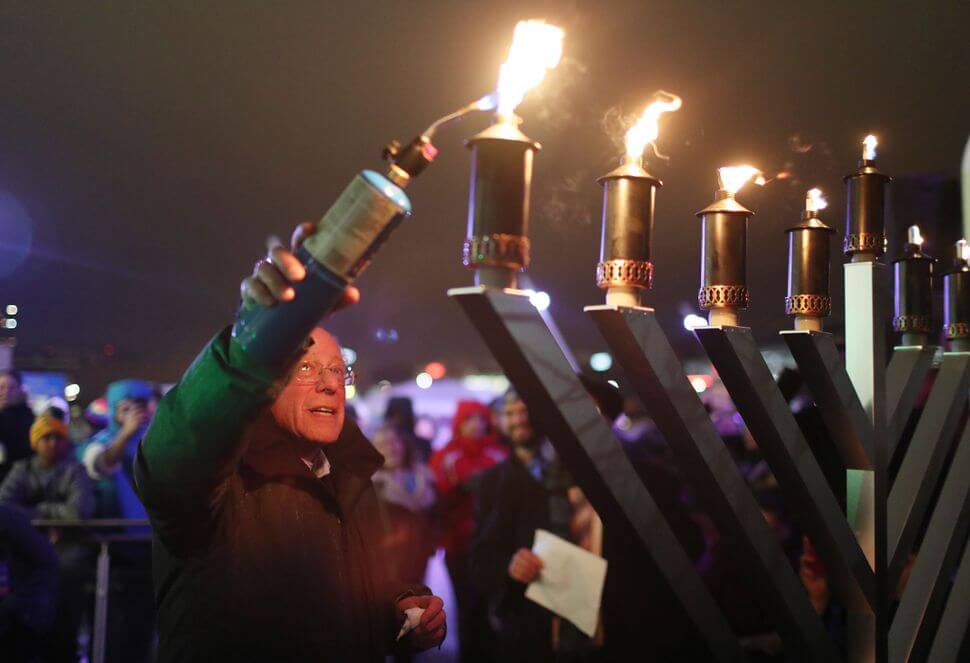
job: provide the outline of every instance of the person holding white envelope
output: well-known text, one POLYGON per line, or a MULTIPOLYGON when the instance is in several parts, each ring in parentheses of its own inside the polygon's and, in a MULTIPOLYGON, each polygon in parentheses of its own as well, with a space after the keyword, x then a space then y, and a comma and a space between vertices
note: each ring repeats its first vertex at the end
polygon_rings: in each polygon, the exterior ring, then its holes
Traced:
POLYGON ((575 541, 572 525, 589 520, 570 501, 571 480, 543 438, 530 423, 525 403, 511 389, 504 397, 501 428, 513 447, 510 458, 487 471, 482 478, 477 496, 471 566, 474 579, 487 601, 491 625, 496 632, 497 660, 507 661, 592 660, 598 647, 597 640, 587 636, 570 623, 525 597, 526 586, 540 576, 544 562, 530 550, 537 529, 546 530, 568 541, 575 541))

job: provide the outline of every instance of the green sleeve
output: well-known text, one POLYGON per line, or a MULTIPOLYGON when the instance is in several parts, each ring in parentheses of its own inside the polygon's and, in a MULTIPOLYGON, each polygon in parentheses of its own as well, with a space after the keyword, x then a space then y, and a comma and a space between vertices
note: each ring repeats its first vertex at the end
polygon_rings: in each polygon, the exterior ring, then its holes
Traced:
POLYGON ((166 529, 181 527, 210 514, 217 505, 222 486, 232 472, 240 452, 245 428, 270 400, 270 390, 277 376, 252 360, 232 341, 227 328, 207 345, 179 381, 162 399, 145 437, 140 445, 134 470, 137 490, 159 534, 164 538, 166 529))

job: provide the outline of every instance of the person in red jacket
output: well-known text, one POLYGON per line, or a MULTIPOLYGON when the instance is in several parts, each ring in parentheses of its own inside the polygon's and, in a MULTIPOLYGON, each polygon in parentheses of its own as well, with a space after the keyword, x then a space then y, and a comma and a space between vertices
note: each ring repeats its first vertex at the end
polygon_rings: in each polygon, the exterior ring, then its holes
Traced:
POLYGON ((470 541, 473 527, 472 516, 475 486, 481 473, 505 459, 508 451, 500 442, 491 420, 491 413, 485 405, 475 401, 460 401, 453 422, 453 435, 450 442, 431 456, 431 466, 435 476, 443 528, 442 544, 445 549, 445 560, 451 579, 458 609, 460 656, 462 663, 492 660, 489 651, 491 640, 485 604, 480 593, 472 582, 469 567, 470 541))

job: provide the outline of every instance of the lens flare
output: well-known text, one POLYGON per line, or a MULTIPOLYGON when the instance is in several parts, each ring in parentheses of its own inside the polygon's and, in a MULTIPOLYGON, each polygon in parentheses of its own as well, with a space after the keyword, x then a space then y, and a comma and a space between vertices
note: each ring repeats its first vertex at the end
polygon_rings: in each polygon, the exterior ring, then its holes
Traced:
POLYGON ((876 158, 876 149, 878 145, 878 141, 875 135, 870 134, 866 136, 863 142, 863 159, 870 162, 876 158))
POLYGON ((907 240, 909 244, 922 245, 925 239, 922 237, 920 229, 918 225, 913 225, 908 228, 907 233, 907 240))
POLYGON ((814 188, 807 191, 806 198, 805 209, 809 212, 817 212, 827 207, 828 203, 820 188, 814 188))
POLYGON ((548 71, 556 67, 561 57, 564 33, 562 29, 540 20, 520 21, 516 26, 508 57, 500 70, 497 94, 497 112, 504 116, 511 116, 528 91, 540 84, 548 71))
POLYGON ((766 181, 761 171, 753 166, 745 165, 744 166, 724 167, 718 169, 719 188, 733 196, 746 183, 754 178, 754 183, 758 185, 764 185, 766 181))
POLYGON ((677 95, 661 91, 657 96, 661 97, 647 106, 640 118, 628 131, 625 137, 625 144, 627 156, 631 158, 640 158, 647 145, 656 140, 659 134, 659 119, 661 114, 678 110, 682 104, 682 99, 677 95))

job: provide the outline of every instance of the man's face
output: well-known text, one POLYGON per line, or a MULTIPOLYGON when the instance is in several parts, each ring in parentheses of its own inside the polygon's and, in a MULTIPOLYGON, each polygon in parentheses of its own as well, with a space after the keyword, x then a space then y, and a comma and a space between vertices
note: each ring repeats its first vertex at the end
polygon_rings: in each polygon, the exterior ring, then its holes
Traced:
POLYGON ((526 444, 532 441, 534 437, 534 431, 529 420, 528 411, 524 402, 519 400, 504 402, 502 414, 502 427, 504 435, 515 445, 526 444))
POLYGON ((13 376, 6 374, 0 376, 0 408, 19 403, 23 397, 23 391, 21 386, 13 376))
POLYGON ((70 445, 68 439, 55 433, 51 433, 43 436, 37 442, 35 446, 35 452, 42 467, 52 467, 62 460, 68 453, 70 445))
POLYGON ((334 337, 322 329, 315 328, 309 338, 309 345, 288 380, 271 406, 271 412, 276 423, 285 430, 296 436, 309 441, 326 444, 336 441, 342 429, 344 421, 345 388, 343 375, 346 369, 339 346, 334 337))
POLYGON ((139 398, 126 398, 117 403, 115 407, 115 421, 122 425, 129 416, 135 415, 147 412, 148 408, 148 400, 139 398))

